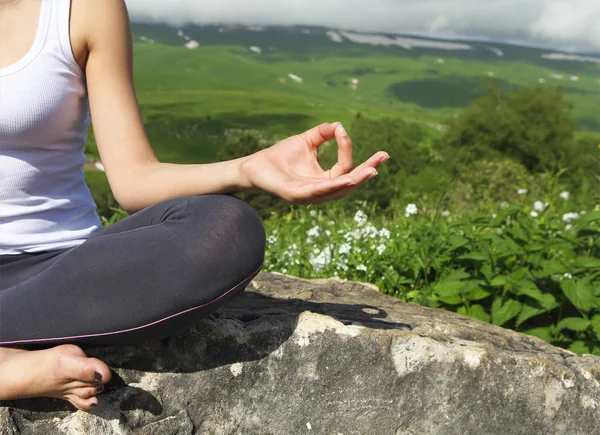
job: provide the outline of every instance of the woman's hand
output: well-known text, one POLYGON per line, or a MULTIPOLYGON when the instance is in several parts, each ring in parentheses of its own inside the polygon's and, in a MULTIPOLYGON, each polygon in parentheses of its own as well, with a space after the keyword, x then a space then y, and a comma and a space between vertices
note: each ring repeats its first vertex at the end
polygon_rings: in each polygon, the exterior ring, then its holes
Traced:
POLYGON ((379 151, 366 161, 353 169, 352 141, 340 123, 325 123, 298 135, 287 138, 268 148, 250 155, 239 168, 246 185, 266 191, 294 204, 319 204, 342 198, 350 193, 367 180, 377 175, 376 168, 390 157, 385 151, 379 151), (318 163, 318 147, 335 137, 338 145, 338 161, 330 170, 324 171, 318 163))

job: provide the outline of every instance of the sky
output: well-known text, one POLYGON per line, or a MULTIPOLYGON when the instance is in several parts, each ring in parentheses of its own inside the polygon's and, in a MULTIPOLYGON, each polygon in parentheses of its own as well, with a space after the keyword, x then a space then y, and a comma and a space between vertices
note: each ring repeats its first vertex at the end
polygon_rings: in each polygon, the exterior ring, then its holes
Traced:
POLYGON ((478 38, 538 45, 571 51, 587 51, 600 52, 600 0, 287 0, 257 0, 251 1, 229 0, 125 0, 132 22, 159 22, 177 26, 185 24, 219 24, 228 23, 264 25, 318 25, 343 30, 404 33, 443 37, 457 37, 478 38))

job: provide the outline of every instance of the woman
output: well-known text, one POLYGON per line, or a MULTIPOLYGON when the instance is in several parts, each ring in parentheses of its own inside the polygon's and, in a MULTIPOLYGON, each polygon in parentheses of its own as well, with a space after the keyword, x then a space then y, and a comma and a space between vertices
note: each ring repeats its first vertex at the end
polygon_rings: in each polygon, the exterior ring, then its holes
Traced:
POLYGON ((0 400, 36 397, 63 398, 84 411, 96 405, 104 384, 110 380, 110 368, 99 359, 89 358, 77 344, 117 344, 167 336, 190 325, 243 290, 263 266, 265 242, 264 227, 250 205, 230 194, 260 188, 295 204, 318 204, 344 197, 377 173, 376 167, 390 157, 382 150, 353 170, 352 143, 340 123, 325 123, 244 158, 210 164, 177 165, 158 161, 146 137, 134 91, 129 21, 124 0, 0 0, 0 400), (131 215, 103 230, 83 177, 84 147, 90 112, 100 155, 112 190, 119 204, 131 215), (338 163, 325 172, 317 162, 317 147, 334 137, 339 145, 338 163), (36 345, 39 350, 28 350, 28 345, 36 345))

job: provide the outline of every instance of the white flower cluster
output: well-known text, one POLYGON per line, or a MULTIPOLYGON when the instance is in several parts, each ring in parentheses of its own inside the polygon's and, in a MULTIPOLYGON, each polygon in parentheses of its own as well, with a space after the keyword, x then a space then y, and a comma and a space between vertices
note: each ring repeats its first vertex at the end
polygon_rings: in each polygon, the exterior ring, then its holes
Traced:
POLYGON ((570 193, 567 191, 563 191, 562 193, 561 191, 560 197, 565 200, 569 200, 570 196, 570 193))
POLYGON ((358 210, 355 215, 354 218, 354 220, 360 228, 362 226, 367 222, 368 218, 367 215, 361 210, 358 210))
POLYGON ((580 217, 579 213, 573 212, 569 213, 563 214, 562 219, 564 222, 569 223, 579 218, 580 217))
POLYGON ((313 253, 310 254, 310 258, 309 260, 315 271, 319 271, 323 269, 328 266, 331 261, 331 253, 330 248, 327 246, 322 250, 315 249, 319 253, 316 255, 313 253))
POLYGON ((319 226, 314 226, 306 232, 306 235, 309 237, 319 237, 320 233, 320 231, 319 226))
POLYGON ((520 195, 524 195, 528 193, 528 190, 523 188, 522 188, 517 191, 517 193, 520 195))
POLYGON ((418 210, 417 206, 414 204, 408 204, 405 210, 405 217, 409 217, 409 216, 417 214, 418 210))

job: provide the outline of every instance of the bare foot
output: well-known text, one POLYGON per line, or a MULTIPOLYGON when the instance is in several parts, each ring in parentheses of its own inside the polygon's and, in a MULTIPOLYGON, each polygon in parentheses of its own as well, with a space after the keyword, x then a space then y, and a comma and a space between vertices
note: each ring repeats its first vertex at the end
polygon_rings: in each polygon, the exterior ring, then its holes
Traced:
POLYGON ((78 409, 87 410, 98 404, 97 394, 103 391, 103 385, 111 379, 110 367, 97 358, 88 358, 82 349, 75 345, 65 344, 48 349, 33 351, 9 347, 0 347, 0 400, 8 400, 38 397, 60 398, 68 401, 78 409))

